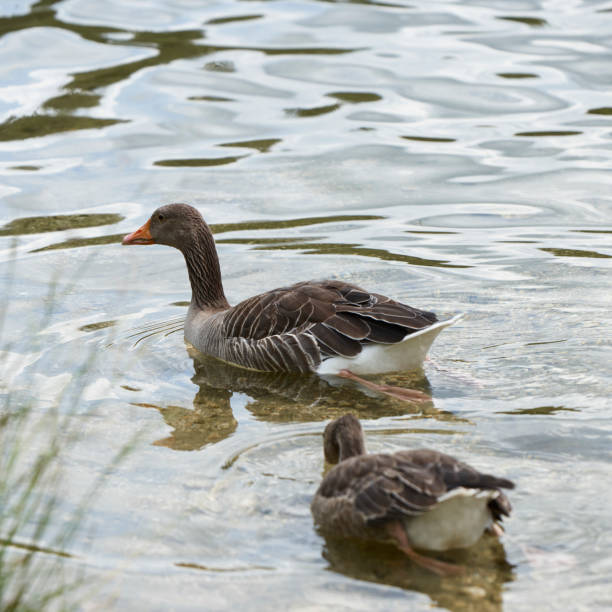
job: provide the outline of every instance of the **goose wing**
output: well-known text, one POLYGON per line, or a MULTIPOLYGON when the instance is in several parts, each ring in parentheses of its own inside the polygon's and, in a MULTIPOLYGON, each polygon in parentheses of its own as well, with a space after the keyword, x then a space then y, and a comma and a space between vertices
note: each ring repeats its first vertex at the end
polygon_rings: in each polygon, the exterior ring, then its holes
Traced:
POLYGON ((437 321, 435 314, 413 308, 382 295, 367 292, 359 287, 339 281, 309 281, 270 291, 245 300, 229 310, 224 314, 223 331, 226 338, 241 338, 251 342, 258 342, 269 352, 286 354, 275 357, 275 361, 282 361, 280 369, 312 369, 320 364, 321 359, 332 356, 352 357, 360 353, 364 344, 373 343, 393 344, 402 341, 407 334, 429 326, 437 321), (285 367, 286 362, 293 363, 293 368, 285 367), (295 367, 296 360, 300 362, 299 367, 295 367))
MULTIPOLYGON (((328 474, 321 485, 319 492, 323 497, 351 499, 355 514, 359 515, 364 524, 371 526, 393 520, 419 515, 434 507, 447 492, 459 487, 481 489, 513 488, 513 483, 505 479, 482 473, 450 456, 430 450, 401 451, 391 455, 384 454, 360 456, 343 461, 328 474)), ((503 506, 508 500, 502 495, 503 500, 498 514, 508 514, 510 509, 503 506)))

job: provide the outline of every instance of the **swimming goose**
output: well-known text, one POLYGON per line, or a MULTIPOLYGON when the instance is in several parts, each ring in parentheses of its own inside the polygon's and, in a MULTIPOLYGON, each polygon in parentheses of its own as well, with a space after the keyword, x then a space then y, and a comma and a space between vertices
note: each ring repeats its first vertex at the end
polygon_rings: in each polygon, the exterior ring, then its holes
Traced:
POLYGON ((399 398, 418 401, 431 398, 422 392, 375 384, 356 375, 414 369, 420 367, 432 342, 443 328, 455 322, 459 317, 440 322, 434 313, 420 310, 339 280, 307 281, 269 291, 247 299, 231 307, 224 294, 218 257, 211 230, 197 210, 186 204, 170 204, 158 208, 144 225, 123 239, 123 245, 165 244, 179 249, 185 257, 192 291, 192 296, 185 323, 185 339, 202 352, 246 368, 263 371, 290 371, 340 375, 364 384, 373 389, 399 398))
POLYGON ((418 554, 413 548, 437 551, 468 547, 474 544, 487 528, 497 535, 503 533, 498 523, 503 515, 510 516, 511 504, 499 488, 515 488, 510 480, 482 473, 450 456, 433 450, 411 450, 385 454, 366 454, 363 433, 359 420, 350 413, 329 422, 324 431, 324 453, 326 461, 337 465, 326 474, 313 499, 311 509, 315 522, 324 533, 378 540, 390 540, 414 562, 440 575, 462 572, 463 568, 418 554))

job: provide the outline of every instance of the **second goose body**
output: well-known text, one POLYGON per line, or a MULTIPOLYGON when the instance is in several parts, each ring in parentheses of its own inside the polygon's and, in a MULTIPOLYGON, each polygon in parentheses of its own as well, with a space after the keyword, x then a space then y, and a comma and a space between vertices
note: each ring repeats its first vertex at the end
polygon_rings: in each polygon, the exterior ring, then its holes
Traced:
POLYGON ((311 510, 315 521, 322 531, 331 535, 390 541, 417 563, 439 574, 455 573, 461 569, 419 554, 412 548, 439 551, 469 547, 475 543, 487 528, 498 534, 502 532, 497 522, 510 513, 511 505, 500 488, 514 488, 513 483, 507 479, 482 473, 451 456, 429 449, 399 451, 392 454, 366 454, 360 421, 350 413, 329 422, 324 433, 324 452, 327 463, 336 464, 323 479, 312 501, 311 510))

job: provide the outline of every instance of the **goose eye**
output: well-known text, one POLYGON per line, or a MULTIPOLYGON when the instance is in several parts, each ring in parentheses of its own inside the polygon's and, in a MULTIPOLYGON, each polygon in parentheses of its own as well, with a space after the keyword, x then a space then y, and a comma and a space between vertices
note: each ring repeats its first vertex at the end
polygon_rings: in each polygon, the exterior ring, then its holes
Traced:
POLYGON ((164 215, 162 214, 158 214, 157 219, 158 217, 158 221, 164 221, 164 215))

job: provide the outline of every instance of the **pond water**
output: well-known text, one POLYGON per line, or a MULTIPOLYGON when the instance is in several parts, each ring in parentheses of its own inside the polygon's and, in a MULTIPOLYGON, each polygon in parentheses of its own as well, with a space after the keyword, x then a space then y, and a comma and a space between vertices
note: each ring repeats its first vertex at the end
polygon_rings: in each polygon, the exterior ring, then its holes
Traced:
POLYGON ((611 411, 612 191, 612 3, 592 1, 318 1, 10 0, 0 4, 0 272, 4 312, 0 392, 10 403, 31 402, 40 416, 57 406, 82 436, 63 449, 62 518, 71 515, 89 484, 104 476, 104 486, 87 513, 85 534, 70 542, 68 566, 88 580, 82 609, 211 610, 428 610, 608 609, 612 607, 612 438, 611 411), (466 318, 440 335, 423 370, 378 378, 427 390, 434 398, 425 408, 312 378, 250 374, 199 356, 186 347, 180 330, 190 293, 181 254, 167 247, 121 248, 120 237, 140 226, 159 204, 186 201, 198 207, 215 231, 228 298, 233 303, 262 290, 309 278, 342 278, 447 317, 463 311, 466 318), (464 576, 440 579, 414 567, 393 548, 325 540, 314 530, 308 504, 323 472, 321 434, 325 421, 350 410, 362 419, 370 452, 432 447, 516 482, 514 509, 501 542, 485 537, 469 551, 445 555, 467 566, 464 576), (111 459, 128 443, 133 448, 125 460, 108 472, 111 459))

